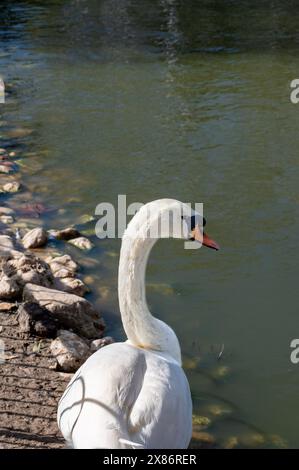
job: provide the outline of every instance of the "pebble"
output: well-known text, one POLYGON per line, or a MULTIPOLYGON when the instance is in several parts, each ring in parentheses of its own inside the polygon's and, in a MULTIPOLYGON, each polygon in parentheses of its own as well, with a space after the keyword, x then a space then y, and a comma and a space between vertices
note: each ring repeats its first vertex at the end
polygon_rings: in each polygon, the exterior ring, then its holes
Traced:
POLYGON ((37 248, 43 246, 47 243, 47 239, 48 239, 46 231, 42 228, 35 228, 26 233, 22 240, 23 245, 25 249, 33 248, 37 248))
POLYGON ((189 370, 193 370, 197 369, 198 365, 199 365, 200 359, 198 358, 184 358, 183 361, 183 368, 189 370))
POLYGON ((95 281, 95 279, 90 275, 88 275, 84 277, 83 280, 85 284, 89 285, 94 283, 95 281))
POLYGON ((78 237, 67 241, 78 248, 82 250, 88 250, 92 249, 94 245, 93 244, 90 240, 85 237, 78 237))
POLYGON ((224 443, 223 445, 224 449, 233 449, 239 446, 239 441, 237 437, 235 436, 230 436, 224 443))
POLYGON ((265 438, 262 434, 258 433, 252 433, 242 437, 242 443, 247 447, 255 448, 263 445, 264 443, 265 445, 265 438))
POLYGON ((114 339, 112 337, 108 336, 100 339, 93 340, 90 345, 91 351, 94 352, 102 348, 103 347, 108 345, 114 343, 114 339))
POLYGON ((7 224, 12 224, 14 222, 14 218, 11 216, 6 215, 2 215, 1 217, 0 215, 0 219, 2 223, 7 224))
POLYGON ((192 418, 193 426, 203 429, 207 428, 211 423, 211 419, 205 416, 195 415, 193 415, 192 418))
POLYGON ((218 417, 228 414, 231 414, 232 410, 227 406, 220 404, 211 404, 213 405, 209 405, 207 409, 209 413, 211 413, 213 416, 218 417))
POLYGON ((20 187, 21 186, 19 182, 15 181, 7 183, 3 186, 3 190, 6 192, 10 193, 14 193, 19 191, 20 187))
POLYGON ((269 436, 270 442, 276 447, 284 449, 283 448, 288 448, 288 444, 286 440, 280 436, 275 434, 273 434, 269 436))
POLYGON ((52 355, 54 356, 61 369, 66 372, 75 372, 83 363, 90 356, 91 352, 89 348, 85 342, 78 336, 76 334, 66 330, 60 330, 58 333, 58 337, 52 342, 50 347, 52 355))
POLYGON ((14 215, 14 213, 13 209, 6 207, 0 207, 0 215, 12 215, 10 216, 14 215))
POLYGON ((87 214, 82 214, 84 215, 80 216, 79 220, 79 224, 85 224, 89 222, 95 221, 96 220, 94 216, 87 214))
POLYGON ((9 165, 0 164, 0 172, 6 174, 8 174, 12 172, 13 170, 11 166, 9 165))
POLYGON ((66 241, 80 237, 80 233, 73 227, 68 227, 62 230, 50 230, 49 233, 55 238, 59 240, 66 240, 66 241))
POLYGON ((215 444, 215 439, 213 435, 209 433, 205 432, 201 432, 193 431, 192 435, 192 439, 195 441, 202 443, 204 445, 211 445, 215 444))
POLYGON ((16 306, 16 304, 15 303, 7 302, 0 302, 0 311, 5 312, 9 312, 13 310, 16 306))
POLYGON ((97 289, 100 295, 103 299, 107 299, 109 297, 110 293, 110 289, 106 286, 101 286, 97 289))

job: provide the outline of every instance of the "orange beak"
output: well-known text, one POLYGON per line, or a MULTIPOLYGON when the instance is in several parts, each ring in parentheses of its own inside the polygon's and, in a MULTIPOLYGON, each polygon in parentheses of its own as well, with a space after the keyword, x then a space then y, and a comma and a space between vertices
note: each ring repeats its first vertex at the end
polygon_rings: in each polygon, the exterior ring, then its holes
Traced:
POLYGON ((220 246, 204 232, 201 232, 201 231, 198 225, 196 225, 196 226, 192 232, 192 235, 193 239, 198 241, 203 245, 212 249, 219 250, 220 248, 220 246))

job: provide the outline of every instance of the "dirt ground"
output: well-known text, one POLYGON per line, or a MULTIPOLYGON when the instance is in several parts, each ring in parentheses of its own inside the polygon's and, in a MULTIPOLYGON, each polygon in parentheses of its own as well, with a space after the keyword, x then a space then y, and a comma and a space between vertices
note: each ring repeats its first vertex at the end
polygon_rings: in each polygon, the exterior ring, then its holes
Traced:
POLYGON ((19 331, 16 313, 6 313, 0 312, 0 338, 4 343, 5 349, 4 362, 0 363, 0 448, 29 448, 33 449, 42 448, 64 448, 64 441, 59 432, 56 422, 57 403, 72 375, 58 372, 53 369, 55 365, 49 351, 50 341, 22 337, 19 331))

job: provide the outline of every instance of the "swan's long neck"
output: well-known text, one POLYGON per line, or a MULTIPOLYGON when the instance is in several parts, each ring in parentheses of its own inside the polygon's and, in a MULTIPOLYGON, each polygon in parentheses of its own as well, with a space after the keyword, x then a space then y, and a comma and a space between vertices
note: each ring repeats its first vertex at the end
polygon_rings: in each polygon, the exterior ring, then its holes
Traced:
POLYGON ((167 353, 178 362, 181 363, 181 354, 178 340, 175 334, 171 328, 163 322, 155 318, 150 312, 146 303, 145 282, 146 267, 148 258, 156 239, 146 237, 144 227, 139 227, 136 231, 134 236, 130 235, 126 232, 123 237, 120 256, 118 289, 119 291, 119 302, 123 325, 128 338, 132 344, 142 348, 160 351, 167 353))

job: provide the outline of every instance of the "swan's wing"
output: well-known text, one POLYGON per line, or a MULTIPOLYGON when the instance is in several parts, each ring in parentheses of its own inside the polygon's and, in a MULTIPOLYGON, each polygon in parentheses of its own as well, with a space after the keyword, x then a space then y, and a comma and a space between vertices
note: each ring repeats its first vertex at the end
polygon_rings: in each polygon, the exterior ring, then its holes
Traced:
POLYGON ((128 413, 137 398, 142 386, 145 367, 145 360, 143 352, 124 343, 116 343, 105 347, 93 354, 76 373, 61 398, 58 409, 58 425, 65 439, 75 448, 116 448, 131 447, 130 445, 120 442, 120 438, 126 441, 132 441, 127 429, 128 413))
POLYGON ((154 353, 135 348, 125 343, 115 343, 95 352, 78 371, 67 388, 59 404, 58 413, 58 424, 65 439, 75 448, 183 448, 188 446, 191 437, 192 409, 189 385, 181 367, 158 356, 154 353))
POLYGON ((185 375, 181 367, 175 363, 169 362, 153 353, 146 353, 146 369, 141 390, 131 410, 128 425, 128 431, 133 442, 139 442, 145 448, 187 448, 190 441, 192 433, 192 403, 189 385, 185 375))

